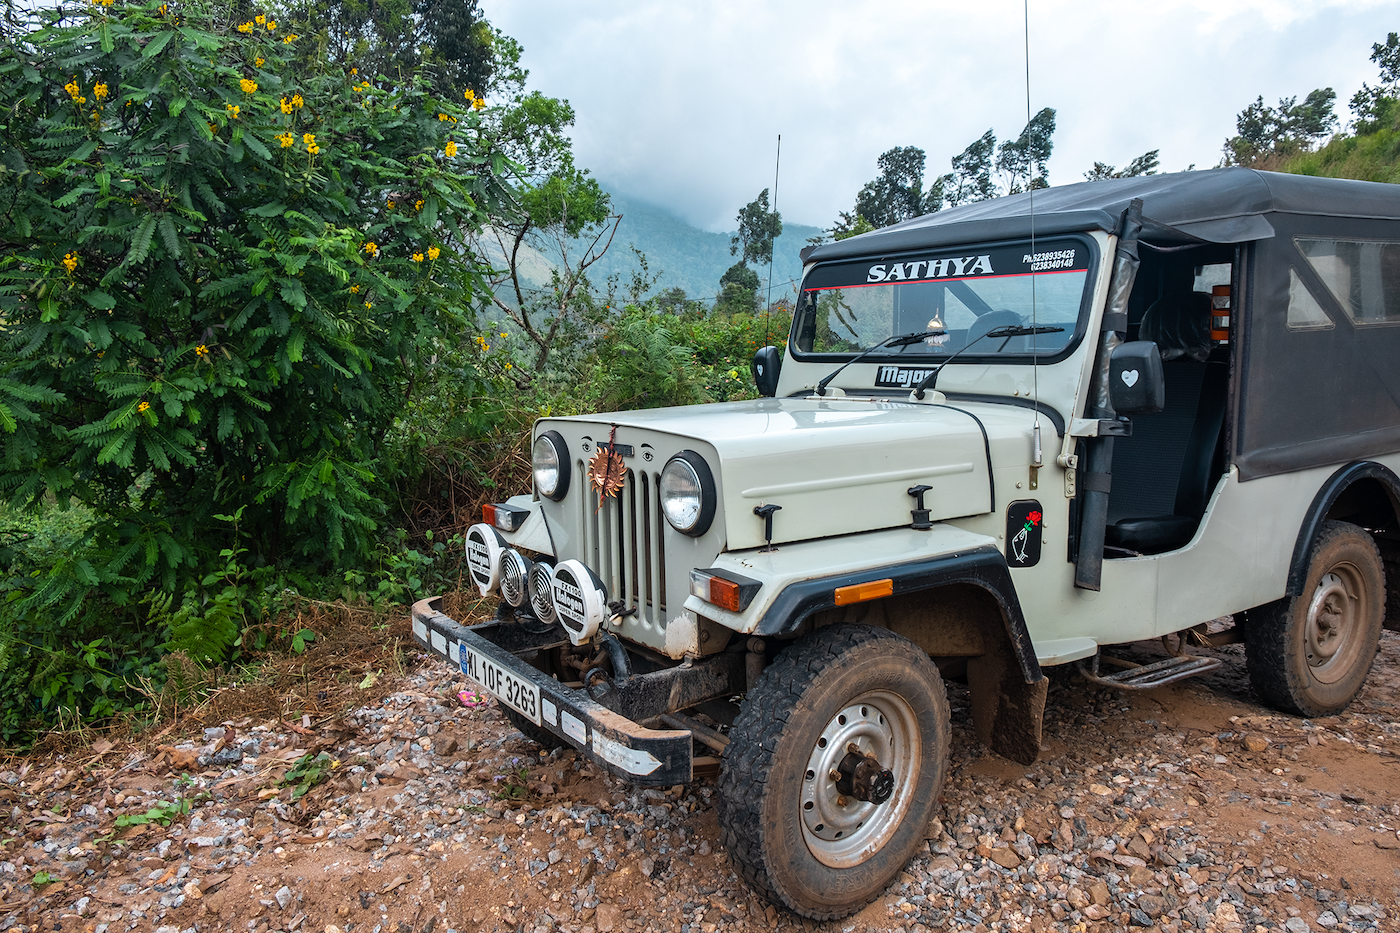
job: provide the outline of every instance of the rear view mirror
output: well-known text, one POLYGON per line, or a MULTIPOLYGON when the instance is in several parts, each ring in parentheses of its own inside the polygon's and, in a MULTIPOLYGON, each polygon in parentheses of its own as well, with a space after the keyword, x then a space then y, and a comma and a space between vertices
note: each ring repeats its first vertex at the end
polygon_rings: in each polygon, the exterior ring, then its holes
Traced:
POLYGON ((1155 413, 1163 410, 1165 403, 1165 384, 1160 355, 1156 343, 1152 341, 1133 341, 1120 344, 1112 352, 1109 369, 1110 399, 1116 413, 1125 415, 1155 413))
POLYGON ((759 394, 764 397, 774 397, 776 394, 782 361, 782 352, 772 345, 763 347, 756 351, 751 364, 751 372, 759 394))

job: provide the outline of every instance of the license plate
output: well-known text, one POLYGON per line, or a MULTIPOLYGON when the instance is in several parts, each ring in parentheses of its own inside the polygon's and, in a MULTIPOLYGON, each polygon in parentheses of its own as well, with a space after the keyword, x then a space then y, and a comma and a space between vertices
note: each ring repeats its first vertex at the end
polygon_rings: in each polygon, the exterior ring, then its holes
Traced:
POLYGON ((480 684, 501 702, 515 710, 537 725, 541 723, 539 690, 535 685, 518 678, 509 671, 497 665, 489 658, 478 654, 465 644, 461 646, 461 664, 462 672, 480 684))

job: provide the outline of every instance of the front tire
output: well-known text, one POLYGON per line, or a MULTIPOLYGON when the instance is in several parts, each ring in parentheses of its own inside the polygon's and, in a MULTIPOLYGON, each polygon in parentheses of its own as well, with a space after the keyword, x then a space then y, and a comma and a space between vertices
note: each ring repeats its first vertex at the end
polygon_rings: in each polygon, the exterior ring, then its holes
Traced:
POLYGON ((1265 702, 1283 711, 1309 717, 1335 715, 1349 706, 1364 684, 1378 650, 1386 605, 1385 579, 1382 560, 1373 539, 1361 528, 1347 522, 1327 521, 1312 548, 1306 577, 1300 596, 1288 597, 1249 612, 1245 624, 1246 660, 1252 686, 1265 702))
POLYGON ((847 624, 820 630, 794 643, 764 670, 730 731, 719 784, 719 819, 723 839, 738 872, 756 889, 799 914, 821 921, 850 915, 880 894, 922 843, 944 779, 950 736, 948 700, 936 666, 919 647, 885 629, 847 624))

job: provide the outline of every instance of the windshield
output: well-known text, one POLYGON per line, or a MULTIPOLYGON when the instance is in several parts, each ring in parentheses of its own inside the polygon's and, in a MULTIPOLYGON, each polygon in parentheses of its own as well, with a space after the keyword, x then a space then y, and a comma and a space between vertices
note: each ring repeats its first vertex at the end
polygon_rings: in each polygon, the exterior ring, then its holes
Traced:
POLYGON ((925 359, 947 358, 997 327, 1034 324, 1064 327, 1063 332, 982 339, 959 360, 990 356, 1021 359, 1055 356, 1075 338, 1076 325, 1086 301, 1093 250, 1085 239, 1038 240, 1032 253, 1029 242, 991 247, 967 247, 818 265, 804 279, 793 328, 794 356, 848 355, 871 349, 894 335, 945 329, 946 336, 915 344, 878 349, 869 356, 876 360, 889 356, 925 359))

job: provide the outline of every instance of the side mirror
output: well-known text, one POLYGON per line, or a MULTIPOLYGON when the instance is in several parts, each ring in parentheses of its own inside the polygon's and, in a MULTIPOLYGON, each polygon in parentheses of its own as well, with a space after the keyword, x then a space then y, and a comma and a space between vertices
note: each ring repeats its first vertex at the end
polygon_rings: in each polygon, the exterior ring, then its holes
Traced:
POLYGON ((760 395, 764 397, 775 397, 783 358, 781 351, 776 347, 769 345, 757 350, 751 363, 751 373, 760 395))
POLYGON ((1109 394, 1115 413, 1128 415, 1155 413, 1163 410, 1165 403, 1165 384, 1160 354, 1155 342, 1146 340, 1122 343, 1112 351, 1109 368, 1109 394))

